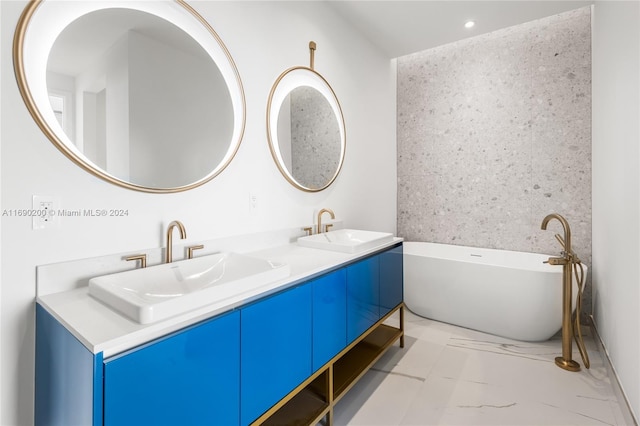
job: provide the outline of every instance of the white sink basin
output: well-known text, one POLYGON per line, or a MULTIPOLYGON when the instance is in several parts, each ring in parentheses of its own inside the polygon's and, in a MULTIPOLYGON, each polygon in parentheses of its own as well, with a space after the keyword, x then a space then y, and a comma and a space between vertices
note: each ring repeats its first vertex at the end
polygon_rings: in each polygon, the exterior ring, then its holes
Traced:
POLYGON ((314 235, 301 237, 297 241, 299 245, 306 247, 315 248, 348 253, 356 253, 374 248, 378 246, 393 241, 393 234, 380 232, 349 229, 341 229, 314 235))
POLYGON ((140 269, 92 278, 89 282, 89 294, 113 309, 142 324, 151 323, 223 300, 254 289, 290 275, 289 265, 276 263, 261 259, 234 253, 227 252, 140 269))

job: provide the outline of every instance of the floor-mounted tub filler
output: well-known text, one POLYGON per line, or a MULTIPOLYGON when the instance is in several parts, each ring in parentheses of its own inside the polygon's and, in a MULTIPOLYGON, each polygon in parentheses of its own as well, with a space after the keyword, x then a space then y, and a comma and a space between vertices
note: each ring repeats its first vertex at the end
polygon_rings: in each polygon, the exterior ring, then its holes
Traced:
POLYGON ((561 245, 562 249, 560 257, 550 257, 546 262, 550 264, 562 266, 563 275, 562 290, 563 294, 562 321, 562 356, 555 358, 555 362, 558 367, 570 371, 575 372, 580 370, 580 365, 572 359, 572 337, 576 343, 586 368, 590 369, 590 363, 581 332, 580 315, 582 304, 582 297, 586 275, 586 268, 572 249, 570 226, 564 217, 556 213, 551 213, 544 218, 541 225, 541 230, 546 230, 549 222, 554 219, 560 222, 563 228, 564 236, 554 235, 561 245), (575 314, 573 300, 574 275, 577 287, 576 291, 575 314))

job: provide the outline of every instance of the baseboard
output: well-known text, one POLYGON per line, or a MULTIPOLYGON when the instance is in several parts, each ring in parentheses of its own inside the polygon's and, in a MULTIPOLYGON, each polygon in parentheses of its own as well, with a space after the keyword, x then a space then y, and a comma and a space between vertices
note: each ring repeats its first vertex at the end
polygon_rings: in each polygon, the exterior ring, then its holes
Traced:
POLYGON ((633 412, 620 383, 619 378, 609 356, 608 352, 601 339, 594 321, 593 316, 590 316, 590 327, 594 337, 594 341, 598 346, 599 351, 605 355, 604 358, 607 370, 607 374, 610 380, 614 393, 618 401, 620 401, 620 410, 624 418, 625 425, 634 426, 638 426, 638 421, 633 412))

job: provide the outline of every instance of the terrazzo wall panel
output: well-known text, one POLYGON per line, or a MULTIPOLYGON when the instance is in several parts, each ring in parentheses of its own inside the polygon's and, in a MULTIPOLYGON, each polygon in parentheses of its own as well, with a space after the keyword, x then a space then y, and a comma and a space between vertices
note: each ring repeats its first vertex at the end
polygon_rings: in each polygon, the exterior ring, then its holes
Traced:
POLYGON ((321 188, 327 184, 333 176, 338 167, 341 153, 341 135, 338 121, 329 103, 320 92, 311 87, 305 86, 294 89, 290 94, 291 106, 292 174, 296 181, 309 188, 321 188))
POLYGON ((554 211, 564 216, 571 225, 574 249, 585 263, 590 264, 591 256, 591 8, 583 8, 398 58, 397 64, 398 122, 398 235, 410 241, 423 241, 521 251, 557 254, 561 249, 553 234, 562 230, 557 221, 552 222, 546 232, 540 229, 542 218, 554 211))

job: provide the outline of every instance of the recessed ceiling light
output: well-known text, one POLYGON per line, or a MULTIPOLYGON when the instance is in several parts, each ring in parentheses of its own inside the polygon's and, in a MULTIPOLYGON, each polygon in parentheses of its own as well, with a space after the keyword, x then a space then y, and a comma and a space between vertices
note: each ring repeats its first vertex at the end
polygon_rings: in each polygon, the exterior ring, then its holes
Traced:
POLYGON ((464 24, 465 28, 472 28, 475 24, 475 22, 471 20, 469 21, 468 21, 464 24))

